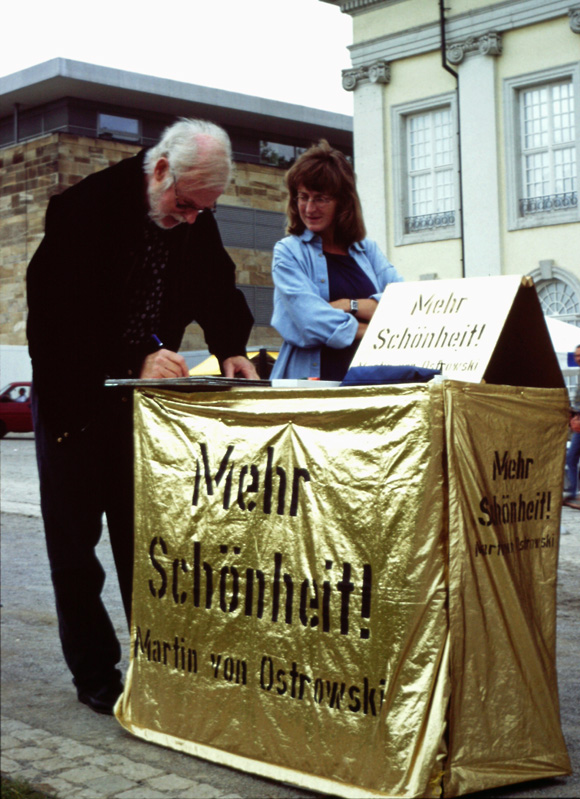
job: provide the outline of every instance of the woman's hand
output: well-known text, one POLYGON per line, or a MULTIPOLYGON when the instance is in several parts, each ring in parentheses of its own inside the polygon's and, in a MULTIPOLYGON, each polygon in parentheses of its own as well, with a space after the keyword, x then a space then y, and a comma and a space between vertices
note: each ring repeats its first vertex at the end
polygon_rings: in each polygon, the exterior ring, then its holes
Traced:
MULTIPOLYGON (((357 320, 367 322, 371 320, 378 305, 377 301, 369 298, 370 299, 358 299, 358 311, 354 315, 357 320)), ((330 302, 331 307, 345 312, 350 314, 350 299, 343 298, 330 302)))

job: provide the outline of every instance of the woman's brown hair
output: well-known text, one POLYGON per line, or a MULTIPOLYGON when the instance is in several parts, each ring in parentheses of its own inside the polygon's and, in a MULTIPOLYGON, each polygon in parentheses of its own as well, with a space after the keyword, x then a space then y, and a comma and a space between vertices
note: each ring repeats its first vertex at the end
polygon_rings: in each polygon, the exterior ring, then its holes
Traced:
POLYGON ((353 168, 343 153, 331 147, 327 141, 323 139, 303 153, 292 166, 286 175, 285 180, 288 191, 288 198, 286 211, 288 219, 287 233, 291 235, 299 235, 306 229, 298 210, 297 198, 298 188, 303 187, 309 191, 316 191, 332 197, 337 200, 334 234, 335 243, 347 249, 355 242, 362 240, 366 235, 361 206, 356 187, 356 180, 353 168))

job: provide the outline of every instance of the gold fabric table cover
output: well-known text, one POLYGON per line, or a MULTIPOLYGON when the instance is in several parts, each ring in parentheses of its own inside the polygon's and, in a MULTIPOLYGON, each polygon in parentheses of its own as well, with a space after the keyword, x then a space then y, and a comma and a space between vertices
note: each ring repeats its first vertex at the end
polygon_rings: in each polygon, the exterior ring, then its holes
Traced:
POLYGON ((570 773, 570 765, 560 727, 555 658, 555 608, 561 497, 565 454, 567 394, 561 389, 516 388, 443 381, 426 384, 329 389, 250 388, 189 394, 144 388, 135 392, 135 566, 130 670, 115 714, 122 725, 139 737, 226 765, 338 796, 434 797, 455 795, 511 783, 570 773))

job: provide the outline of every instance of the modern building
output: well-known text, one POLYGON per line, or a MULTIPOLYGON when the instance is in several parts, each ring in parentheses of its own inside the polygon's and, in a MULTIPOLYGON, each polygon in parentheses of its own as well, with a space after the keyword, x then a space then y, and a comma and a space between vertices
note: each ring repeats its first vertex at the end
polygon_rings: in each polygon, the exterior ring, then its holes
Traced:
POLYGON ((545 314, 580 326, 580 217, 577 164, 580 147, 580 4, 575 0, 407 0, 321 0, 353 17, 352 68, 343 72, 343 87, 354 92, 354 148, 358 179, 369 235, 378 241, 404 276, 412 280, 526 273, 534 278, 545 314))
MULTIPOLYGON (((139 151, 143 147, 155 143, 166 126, 180 117, 207 118, 225 127, 232 139, 236 169, 233 182, 218 204, 216 218, 225 244, 237 266, 237 280, 254 313, 255 323, 250 342, 251 346, 278 346, 279 336, 269 325, 272 306, 271 256, 273 244, 285 234, 283 174, 299 152, 321 137, 352 156, 352 117, 320 110, 63 59, 54 59, 0 79, 0 383, 27 378, 30 373, 25 334, 26 315, 25 276, 27 265, 43 235, 46 206, 50 197, 87 176, 139 151)), ((188 353, 205 350, 202 331, 195 323, 188 328, 181 348, 188 353)))

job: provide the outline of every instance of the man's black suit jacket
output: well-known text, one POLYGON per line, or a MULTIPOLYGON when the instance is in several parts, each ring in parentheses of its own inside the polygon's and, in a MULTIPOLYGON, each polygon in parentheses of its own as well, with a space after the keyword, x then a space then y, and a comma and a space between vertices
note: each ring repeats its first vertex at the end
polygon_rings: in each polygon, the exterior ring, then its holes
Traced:
MULTIPOLYGON (((144 217, 147 211, 143 160, 144 152, 88 177, 51 200, 46 215, 45 235, 27 271, 28 315, 27 330, 35 390, 44 419, 56 433, 83 428, 100 404, 106 378, 138 377, 144 357, 155 349, 154 344, 130 348, 123 341, 129 301, 139 279, 144 243, 144 217)), ((230 356, 244 354, 253 319, 243 295, 235 286, 235 266, 223 246, 213 214, 202 213, 193 225, 181 224, 165 233, 169 248, 169 260, 165 272, 167 280, 157 335, 168 349, 178 350, 186 326, 195 319, 203 328, 208 348, 221 361, 230 356)))

